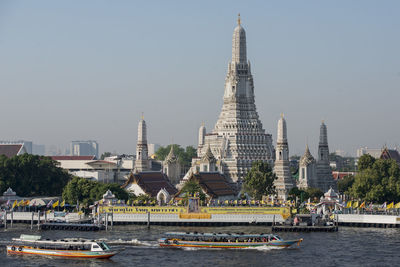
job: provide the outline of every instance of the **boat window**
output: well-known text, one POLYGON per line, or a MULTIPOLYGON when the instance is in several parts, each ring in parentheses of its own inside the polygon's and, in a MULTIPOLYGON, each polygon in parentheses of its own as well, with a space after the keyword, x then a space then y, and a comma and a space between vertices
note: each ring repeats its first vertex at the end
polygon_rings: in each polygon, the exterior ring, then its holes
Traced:
POLYGON ((93 248, 101 248, 97 245, 93 245, 93 248))
MULTIPOLYGON (((99 243, 97 243, 103 250, 107 250, 107 248, 103 242, 99 243)), ((94 245, 94 248, 96 248, 96 245, 94 245)))

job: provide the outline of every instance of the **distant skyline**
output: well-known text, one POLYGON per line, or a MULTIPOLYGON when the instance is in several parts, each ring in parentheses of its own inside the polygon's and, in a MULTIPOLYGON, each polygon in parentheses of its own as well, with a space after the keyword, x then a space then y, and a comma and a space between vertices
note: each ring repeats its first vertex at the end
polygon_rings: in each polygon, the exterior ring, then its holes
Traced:
POLYGON ((198 128, 204 120, 208 133, 213 128, 221 109, 227 66, 231 56, 231 39, 239 12, 247 35, 247 52, 254 78, 257 110, 265 130, 272 135, 275 144, 277 124, 280 114, 284 112, 287 123, 290 155, 302 155, 308 141, 312 155, 316 156, 321 119, 327 124, 330 151, 343 150, 352 155, 361 147, 380 148, 384 146, 393 147, 400 144, 400 125, 398 115, 400 92, 400 34, 399 1, 197 1, 102 1, 64 2, 40 1, 0 1, 0 88, 1 92, 0 119, 0 140, 29 140, 37 144, 54 145, 65 149, 72 140, 95 140, 99 142, 100 154, 106 151, 130 154, 135 152, 138 123, 143 111, 148 129, 148 143, 197 145, 198 128))

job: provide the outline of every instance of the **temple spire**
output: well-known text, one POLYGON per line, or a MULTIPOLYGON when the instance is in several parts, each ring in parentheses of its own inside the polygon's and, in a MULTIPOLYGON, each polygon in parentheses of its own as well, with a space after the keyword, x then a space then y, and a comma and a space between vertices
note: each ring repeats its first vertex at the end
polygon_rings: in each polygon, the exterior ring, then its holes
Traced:
POLYGON ((239 13, 238 20, 238 24, 237 26, 234 30, 232 42, 232 63, 247 63, 247 57, 246 52, 247 54, 246 47, 246 36, 244 28, 241 25, 241 20, 240 15, 239 13))

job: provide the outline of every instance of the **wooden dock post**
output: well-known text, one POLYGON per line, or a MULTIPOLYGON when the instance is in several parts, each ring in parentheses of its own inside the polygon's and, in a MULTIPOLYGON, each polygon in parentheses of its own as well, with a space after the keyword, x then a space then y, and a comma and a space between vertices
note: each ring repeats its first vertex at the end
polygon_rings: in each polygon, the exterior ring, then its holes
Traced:
POLYGON ((44 212, 45 219, 44 220, 46 224, 47 222, 47 211, 44 212))
POLYGON ((36 219, 38 219, 37 223, 37 227, 39 231, 40 229, 40 211, 38 211, 38 216, 37 214, 38 218, 36 219))
POLYGON ((148 210, 147 215, 148 215, 147 218, 147 228, 150 229, 150 213, 148 210))
POLYGON ((111 217, 111 231, 113 228, 113 210, 112 208, 111 217))
POLYGON ((273 226, 275 226, 275 214, 273 217, 273 226))
POLYGON ((33 221, 34 217, 34 213, 32 210, 31 215, 31 230, 33 230, 33 221))
POLYGON ((106 213, 105 214, 105 226, 107 232, 108 230, 108 215, 110 214, 106 213))
POLYGON ((4 214, 4 228, 7 229, 7 211, 5 211, 4 214))
POLYGON ((11 228, 13 228, 13 210, 11 210, 11 228))

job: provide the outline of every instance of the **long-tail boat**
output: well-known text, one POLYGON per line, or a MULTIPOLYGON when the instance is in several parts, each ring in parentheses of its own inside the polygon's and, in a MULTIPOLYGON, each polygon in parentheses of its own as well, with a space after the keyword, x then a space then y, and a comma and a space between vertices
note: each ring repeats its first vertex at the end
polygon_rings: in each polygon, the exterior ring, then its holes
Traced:
POLYGON ((72 238, 57 240, 41 239, 41 236, 33 235, 21 235, 20 238, 13 238, 11 244, 7 246, 7 253, 12 254, 23 254, 38 255, 73 258, 95 258, 99 259, 110 258, 120 251, 112 250, 105 242, 85 239, 70 239, 72 238))
POLYGON ((299 246, 303 239, 288 240, 284 240, 277 235, 273 234, 249 234, 239 233, 235 234, 227 233, 208 233, 186 232, 166 232, 165 237, 158 240, 160 247, 186 247, 209 248, 254 248, 266 246, 273 247, 288 247, 296 244, 299 246))

